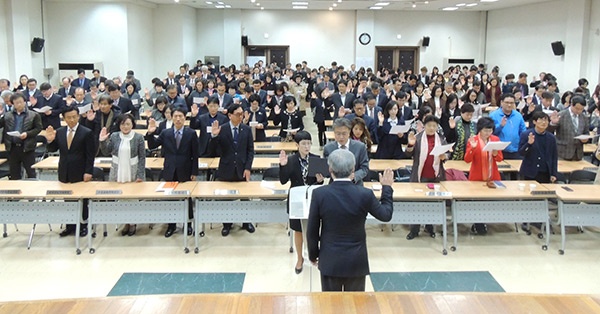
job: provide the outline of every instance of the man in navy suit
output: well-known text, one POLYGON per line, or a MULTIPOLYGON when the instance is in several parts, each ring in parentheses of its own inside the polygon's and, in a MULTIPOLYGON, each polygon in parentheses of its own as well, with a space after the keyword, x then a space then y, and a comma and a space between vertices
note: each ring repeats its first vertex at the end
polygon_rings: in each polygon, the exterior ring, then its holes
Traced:
POLYGON ((225 91, 227 91, 226 83, 222 82, 217 83, 217 95, 219 102, 219 111, 225 114, 229 113, 228 112, 228 108, 233 104, 233 97, 225 91))
POLYGON ((412 108, 410 105, 409 100, 410 94, 405 93, 404 91, 401 91, 397 93, 396 92, 395 97, 399 107, 399 111, 398 116, 402 115, 405 121, 412 120, 414 117, 412 108))
MULTIPOLYGON (((216 175, 216 180, 233 182, 240 181, 250 181, 250 176, 252 164, 254 157, 254 144, 250 127, 242 123, 244 112, 242 108, 239 104, 234 104, 229 107, 228 117, 230 121, 223 125, 219 125, 218 121, 214 121, 211 128, 211 139, 209 144, 209 148, 213 156, 220 156, 219 164, 216 175)), ((223 223, 222 236, 227 236, 230 232, 233 223, 223 223)), ((255 231, 254 226, 250 223, 244 223, 241 227, 251 233, 255 231)))
POLYGON ((192 104, 191 111, 190 128, 200 130, 199 143, 199 157, 210 157, 211 155, 209 149, 209 143, 211 136, 211 130, 213 122, 216 121, 221 125, 222 125, 229 121, 227 116, 219 112, 218 97, 213 96, 208 99, 207 109, 208 107, 208 112, 204 114, 198 115, 199 109, 196 104, 192 104))
POLYGON ((347 82, 341 79, 338 83, 338 91, 332 95, 331 99, 335 106, 334 116, 333 119, 337 119, 338 115, 339 108, 342 107, 345 109, 351 110, 353 106, 353 102, 355 99, 355 95, 347 90, 347 82))
POLYGON ((88 92, 90 91, 90 86, 91 80, 85 77, 85 70, 80 68, 77 72, 78 78, 74 80, 73 79, 72 86, 76 87, 80 87, 84 88, 85 91, 88 92))
POLYGON ((371 92, 373 96, 374 96, 376 101, 375 103, 377 107, 384 108, 389 100, 382 88, 380 84, 374 81, 371 85, 371 92))
POLYGON ((262 106, 266 101, 267 93, 265 90, 261 89, 262 85, 262 84, 261 80, 255 79, 252 84, 253 89, 255 94, 259 95, 260 99, 260 105, 262 106))
POLYGON ((168 103, 174 107, 176 109, 180 109, 187 113, 189 110, 188 106, 185 100, 182 96, 178 95, 178 89, 176 85, 168 85, 167 88, 167 97, 168 103))
POLYGON ((113 106, 116 106, 120 108, 121 113, 130 113, 135 116, 136 110, 137 110, 129 99, 122 97, 119 88, 114 84, 109 84, 107 88, 111 99, 113 100, 113 106))
POLYGON ((354 154, 356 162, 355 169, 353 173, 353 180, 357 185, 362 185, 364 179, 369 172, 369 163, 366 145, 362 142, 350 139, 350 133, 352 126, 349 119, 335 119, 333 123, 333 129, 335 137, 335 141, 331 142, 324 146, 323 155, 326 159, 332 152, 339 149, 348 150, 354 154))
MULTIPOLYGON (((153 136, 157 127, 155 119, 149 119, 148 132, 145 137, 148 142, 149 149, 154 149, 161 145, 164 158, 164 164, 162 172, 162 178, 167 181, 183 182, 190 181, 195 181, 198 174, 198 139, 195 131, 184 126, 186 113, 180 109, 174 109, 172 113, 173 123, 173 127, 168 129, 162 130, 158 137, 153 136)), ((170 223, 165 233, 165 237, 171 237, 175 230, 176 224, 170 223)), ((188 222, 187 235, 193 235, 193 230, 188 222)), ((192 207, 190 205, 190 217, 192 207)))
POLYGON ((384 109, 387 104, 381 107, 377 104, 377 100, 373 94, 367 94, 367 95, 363 97, 365 99, 366 103, 366 115, 373 119, 377 124, 378 118, 378 116, 379 112, 383 112, 384 109))
MULTIPOLYGON (((55 130, 51 125, 46 128, 46 137, 48 144, 48 151, 52 152, 59 151, 58 174, 58 180, 63 183, 87 182, 92 180, 94 160, 96 152, 96 142, 92 131, 79 123, 79 110, 75 107, 67 107, 62 114, 67 126, 59 128, 55 130)), ((64 230, 60 233, 61 237, 67 236, 76 232, 76 226, 68 224, 64 230)), ((79 234, 82 238, 88 233, 86 224, 82 224, 79 234)), ((87 219, 87 200, 84 200, 83 220, 87 219)))
POLYGON ((36 98, 31 98, 30 101, 31 105, 31 109, 41 109, 45 107, 51 107, 47 111, 39 112, 42 118, 42 122, 44 129, 51 125, 55 129, 60 128, 60 115, 63 111, 65 107, 64 101, 62 99, 59 95, 53 93, 51 85, 48 83, 42 83, 40 87, 41 95, 36 98))
POLYGON ((381 201, 377 200, 371 190, 363 187, 354 185, 351 181, 351 177, 354 173, 354 155, 348 150, 338 149, 331 153, 328 158, 329 171, 334 181, 328 185, 314 190, 312 194, 306 234, 309 258, 312 263, 318 266, 321 273, 321 281, 322 291, 365 291, 365 276, 370 273, 367 252, 365 227, 366 217, 369 213, 380 221, 390 221, 393 213, 393 171, 387 168, 380 177, 380 182, 382 186, 381 201))
POLYGON ((21 92, 25 95, 29 102, 31 102, 31 97, 36 98, 41 97, 41 92, 37 87, 37 80, 34 78, 29 78, 27 82, 27 88, 21 92))
POLYGON ((64 77, 62 80, 62 85, 64 85, 60 88, 59 89, 58 94, 64 99, 69 95, 73 95, 75 91, 75 87, 71 86, 71 79, 68 77, 64 77))

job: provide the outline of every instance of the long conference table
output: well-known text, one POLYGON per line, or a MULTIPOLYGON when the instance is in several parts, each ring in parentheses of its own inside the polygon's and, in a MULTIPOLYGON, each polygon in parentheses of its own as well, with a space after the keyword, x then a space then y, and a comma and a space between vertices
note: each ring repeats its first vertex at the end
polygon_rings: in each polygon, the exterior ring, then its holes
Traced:
MULTIPOLYGON (((286 210, 289 185, 282 185, 274 181, 230 182, 187 182, 177 184, 174 190, 165 192, 157 191, 161 182, 148 182, 134 183, 96 182, 65 184, 54 181, 0 181, 0 223, 54 224, 75 224, 78 231, 85 199, 89 205, 88 224, 98 226, 108 224, 143 223, 182 223, 184 230, 183 242, 184 252, 189 252, 186 233, 190 202, 194 202, 195 242, 195 253, 199 252, 199 237, 204 236, 203 224, 211 222, 252 222, 285 223, 289 219, 286 210)), ((565 226, 600 226, 600 185, 553 185, 539 184, 533 181, 502 181, 497 183, 505 187, 490 189, 482 182, 458 181, 441 182, 439 191, 431 191, 424 183, 394 183, 394 213, 390 224, 427 224, 442 225, 444 238, 442 252, 446 254, 446 201, 452 200, 451 215, 454 236, 453 251, 457 249, 458 224, 477 223, 504 223, 537 222, 549 225, 548 199, 558 198, 559 204, 559 221, 561 232, 561 246, 558 253, 564 254, 566 238, 565 226), (529 184, 536 184, 535 193, 530 192, 529 184)), ((545 228, 545 234, 537 236, 545 239, 541 249, 547 250, 551 228, 545 228)), ((91 231, 88 235, 88 245, 91 254, 95 252, 91 231)), ((379 188, 373 183, 365 183, 366 187, 374 189, 375 196, 379 196, 379 188)), ((81 254, 79 237, 75 237, 76 254, 81 254)))

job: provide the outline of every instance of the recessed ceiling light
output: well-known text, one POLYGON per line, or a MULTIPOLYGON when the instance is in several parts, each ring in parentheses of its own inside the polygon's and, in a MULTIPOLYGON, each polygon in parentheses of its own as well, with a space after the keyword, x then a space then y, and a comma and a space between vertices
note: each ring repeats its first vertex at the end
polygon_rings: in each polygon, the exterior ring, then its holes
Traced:
POLYGON ((412 5, 412 8, 416 8, 417 6, 414 2, 412 5))
POLYGON ((179 3, 179 0, 174 0, 175 3, 179 3))
POLYGON ((257 0, 251 0, 251 3, 253 3, 257 0))
POLYGON ((460 3, 455 5, 457 6, 455 7, 462 7, 466 5, 465 3, 460 3))
POLYGON ((294 6, 291 8, 296 9, 306 9, 309 7, 305 6, 294 6))
POLYGON ((429 1, 425 1, 424 4, 429 4, 429 1))
POLYGON ((497 0, 480 0, 480 2, 495 2, 499 0, 497 0))
POLYGON ((337 7, 337 3, 333 3, 332 5, 333 7, 337 7))
POLYGON ((225 8, 231 8, 231 5, 225 5, 225 8))
POLYGON ((334 9, 331 7, 329 7, 329 11, 332 11, 334 9))
POLYGON ((220 1, 217 1, 217 4, 222 5, 224 5, 224 2, 220 1))
POLYGON ((308 4, 308 2, 292 2, 292 5, 296 5, 307 6, 308 4))
POLYGON ((378 3, 377 3, 373 6, 385 6, 389 5, 389 2, 380 2, 378 3))
POLYGON ((369 9, 374 10, 379 10, 383 8, 381 7, 376 6, 373 6, 369 7, 369 9))
POLYGON ((226 7, 223 5, 216 5, 215 8, 220 9, 222 9, 226 7))
POLYGON ((211 1, 207 1, 204 3, 211 5, 214 3, 211 1))
POLYGON ((341 1, 343 0, 338 0, 339 3, 343 2, 341 1))
POLYGON ((446 7, 441 10, 445 11, 453 11, 458 10, 458 7, 446 7))
POLYGON ((467 4, 466 7, 470 7, 477 6, 477 3, 469 3, 471 4, 467 4))
POLYGON ((264 7, 261 7, 261 10, 264 10, 264 7))
POLYGON ((259 6, 260 6, 260 3, 257 3, 254 5, 259 6))

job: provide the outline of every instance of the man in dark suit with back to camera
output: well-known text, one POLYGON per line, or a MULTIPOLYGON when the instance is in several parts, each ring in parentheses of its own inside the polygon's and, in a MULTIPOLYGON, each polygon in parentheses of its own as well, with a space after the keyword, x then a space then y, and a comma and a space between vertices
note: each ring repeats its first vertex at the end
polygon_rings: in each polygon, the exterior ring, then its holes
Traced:
MULTIPOLYGON (((63 183, 68 183, 87 182, 92 180, 95 152, 96 154, 96 142, 92 131, 79 123, 80 116, 77 108, 73 107, 66 107, 62 114, 67 126, 61 127, 56 130, 50 125, 46 130, 46 138, 48 142, 48 151, 52 152, 59 151, 58 175, 58 180, 63 183)), ((75 225, 68 224, 60 235, 62 237, 74 234, 76 229, 75 225)), ((83 237, 88 234, 87 224, 82 224, 80 231, 80 236, 83 237)), ((83 220, 87 219, 87 200, 84 200, 83 220)))
POLYGON ((306 235, 309 258, 312 263, 317 265, 321 273, 321 283, 322 291, 365 291, 365 276, 369 274, 369 268, 365 228, 366 216, 370 214, 380 221, 386 222, 391 220, 393 211, 393 171, 387 168, 380 177, 382 188, 381 201, 377 200, 371 190, 363 187, 354 185, 351 181, 355 163, 354 155, 348 151, 339 149, 331 153, 328 158, 329 171, 334 181, 326 186, 315 189, 312 193, 306 235))
POLYGON ((351 123, 349 119, 335 119, 332 126, 334 131, 335 141, 331 142, 324 146, 323 155, 326 159, 334 151, 338 149, 348 150, 354 154, 356 162, 352 180, 355 184, 362 185, 363 180, 369 172, 369 163, 368 156, 365 144, 357 140, 350 139, 351 123))
MULTIPOLYGON (((242 108, 239 104, 234 104, 229 107, 228 116, 230 121, 220 126, 218 121, 214 121, 211 127, 211 137, 209 147, 212 156, 220 156, 219 165, 216 174, 216 179, 219 181, 237 182, 242 181, 250 181, 250 176, 252 164, 254 157, 254 144, 250 127, 242 123, 244 112, 242 108)), ((222 236, 228 236, 233 223, 223 223, 222 236)), ((249 233, 253 233, 255 229, 251 223, 243 223, 242 229, 246 229, 249 233)))
MULTIPOLYGON (((164 164, 162 172, 162 178, 167 181, 174 182, 180 182, 195 181, 198 174, 198 140, 196 132, 189 128, 184 126, 186 113, 183 110, 175 108, 172 113, 173 124, 172 128, 164 129, 157 137, 153 136, 157 128, 157 122, 153 119, 149 119, 148 131, 145 137, 148 142, 148 149, 154 149, 161 145, 164 158, 164 164)), ((176 223, 170 223, 165 233, 165 237, 171 237, 175 231, 176 223)), ((193 235, 193 230, 190 223, 188 223, 187 236, 193 235)), ((192 207, 190 202, 189 213, 191 219, 192 214, 192 207)))

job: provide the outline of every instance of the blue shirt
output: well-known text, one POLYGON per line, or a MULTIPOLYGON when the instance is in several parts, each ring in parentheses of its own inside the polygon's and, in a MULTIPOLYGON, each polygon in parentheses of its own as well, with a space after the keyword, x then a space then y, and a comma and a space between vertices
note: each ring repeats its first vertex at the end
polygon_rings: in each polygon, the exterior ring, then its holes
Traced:
POLYGON ((521 114, 514 109, 508 117, 507 116, 507 121, 504 127, 501 126, 502 119, 506 116, 502 109, 500 108, 490 113, 489 117, 493 120, 495 124, 494 135, 498 136, 502 142, 510 142, 510 145, 503 151, 510 153, 514 153, 518 151, 518 147, 520 138, 520 134, 526 130, 525 122, 521 114))

